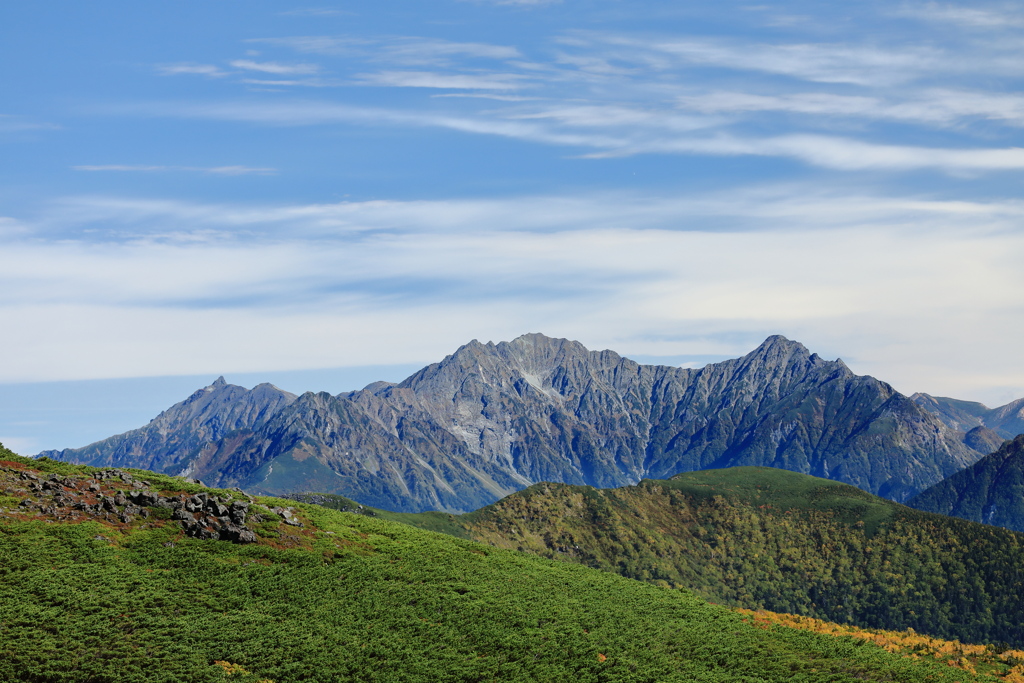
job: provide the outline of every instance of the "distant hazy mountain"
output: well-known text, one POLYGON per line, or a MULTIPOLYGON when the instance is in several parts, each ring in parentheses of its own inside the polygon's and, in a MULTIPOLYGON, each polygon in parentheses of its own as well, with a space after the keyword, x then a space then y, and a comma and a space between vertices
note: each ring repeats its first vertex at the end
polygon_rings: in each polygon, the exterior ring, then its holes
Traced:
POLYGON ((1024 398, 1016 400, 1004 406, 992 409, 980 403, 933 396, 922 393, 915 393, 910 397, 916 404, 935 414, 948 426, 966 432, 979 427, 983 427, 993 432, 1003 439, 1010 439, 1024 432, 1024 398))
POLYGON ((82 448, 43 452, 38 455, 101 466, 135 467, 182 475, 190 475, 198 458, 206 447, 225 436, 243 430, 257 428, 298 398, 269 384, 260 384, 251 390, 227 384, 222 376, 211 385, 197 391, 188 398, 163 412, 144 427, 111 437, 82 448))
POLYGON ((976 461, 982 454, 964 443, 965 434, 881 381, 853 374, 841 361, 827 361, 793 341, 774 335, 746 356, 696 369, 642 365, 609 351, 589 351, 577 342, 531 334, 500 344, 471 342, 398 384, 374 383, 363 390, 336 395, 307 393, 297 398, 264 384, 250 392, 218 382, 168 410, 147 427, 82 448, 42 454, 81 463, 133 465, 171 473, 187 472, 209 484, 272 493, 315 491, 345 495, 372 506, 397 510, 473 510, 540 480, 607 487, 634 484, 644 477, 663 478, 680 472, 740 465, 766 465, 843 481, 899 501, 976 461))
POLYGON ((983 458, 973 465, 936 484, 908 501, 908 505, 919 509, 1024 532, 1024 434, 1004 443, 999 450, 983 458))

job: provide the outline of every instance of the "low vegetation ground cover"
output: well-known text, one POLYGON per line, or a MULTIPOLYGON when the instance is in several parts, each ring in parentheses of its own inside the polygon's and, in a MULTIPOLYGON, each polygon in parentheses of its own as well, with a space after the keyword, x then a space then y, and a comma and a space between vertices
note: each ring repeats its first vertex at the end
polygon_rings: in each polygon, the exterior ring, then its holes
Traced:
POLYGON ((1007 683, 1024 683, 1024 651, 1010 648, 1004 644, 965 644, 955 640, 951 641, 920 634, 911 629, 904 631, 893 631, 877 629, 864 629, 850 625, 842 625, 799 615, 783 614, 760 610, 748 610, 740 608, 737 612, 750 618, 752 622, 766 629, 778 626, 828 634, 840 637, 849 637, 877 644, 890 652, 917 659, 930 658, 971 673, 981 672, 997 676, 1007 683))
POLYGON ((546 483, 538 484, 473 513, 459 516, 436 513, 426 516, 375 511, 377 515, 553 559, 577 563, 667 587, 690 589, 708 600, 731 606, 798 614, 869 628, 899 630, 911 628, 934 636, 976 643, 1006 642, 1024 648, 1024 534, 915 510, 874 496, 849 485, 772 468, 742 467, 686 473, 665 481, 645 480, 636 486, 608 489, 546 483))
MULTIPOLYGON (((263 518, 253 526, 258 540, 245 544, 188 537, 173 519, 134 517, 129 524, 104 518, 65 520, 7 501, 0 516, 0 680, 50 682, 238 681, 242 683, 308 681, 629 681, 897 681, 908 682, 996 681, 933 661, 909 659, 870 642, 782 627, 762 628, 745 616, 706 602, 686 590, 668 590, 573 564, 545 560, 370 517, 294 503, 293 520, 269 512, 286 501, 259 498, 251 509, 263 518)), ((94 470, 60 463, 31 461, 9 454, 2 460, 6 497, 25 498, 19 473, 29 468, 37 475, 85 476, 94 470)), ((182 480, 134 471, 160 490, 203 490, 182 480)), ((227 496, 230 492, 205 491, 208 496, 227 496)))

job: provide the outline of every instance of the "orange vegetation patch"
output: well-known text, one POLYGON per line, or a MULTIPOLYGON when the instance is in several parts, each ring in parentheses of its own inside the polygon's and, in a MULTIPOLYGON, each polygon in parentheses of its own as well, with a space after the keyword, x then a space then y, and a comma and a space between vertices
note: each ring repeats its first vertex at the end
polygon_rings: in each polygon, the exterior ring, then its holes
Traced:
MULTIPOLYGON (((213 664, 222 668, 227 675, 241 674, 242 675, 252 675, 240 664, 233 663, 226 661, 217 660, 213 664)), ((274 683, 274 681, 267 679, 261 679, 255 683, 274 683)))
POLYGON ((739 613, 749 618, 749 623, 758 628, 770 628, 774 625, 826 634, 839 637, 845 636, 873 643, 891 652, 915 658, 931 657, 953 667, 972 673, 983 673, 998 676, 1009 683, 1024 683, 1024 650, 1003 649, 990 645, 963 644, 956 640, 950 641, 916 633, 913 629, 902 631, 889 631, 877 629, 867 629, 824 621, 804 616, 771 612, 762 610, 735 609, 739 613))

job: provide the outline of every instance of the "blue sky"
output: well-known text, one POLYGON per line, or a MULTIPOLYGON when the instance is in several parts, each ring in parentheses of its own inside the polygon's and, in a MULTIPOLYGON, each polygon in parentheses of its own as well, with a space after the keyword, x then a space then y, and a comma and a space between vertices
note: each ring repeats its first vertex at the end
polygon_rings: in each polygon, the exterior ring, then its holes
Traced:
POLYGON ((1023 6, 1019 3, 679 3, 634 1, 236 2, 7 2, 0 10, 0 314, 7 330, 0 368, 0 402, 15 406, 18 396, 51 396, 0 417, 0 439, 22 450, 81 445, 99 429, 136 427, 167 405, 168 392, 194 377, 196 388, 221 374, 252 384, 265 377, 298 389, 353 389, 369 366, 387 380, 442 357, 470 339, 501 341, 534 330, 648 360, 695 364, 747 352, 769 334, 783 334, 899 388, 1000 404, 1024 395, 1024 264, 1023 6), (86 419, 78 400, 53 398, 92 395, 86 419), (116 408, 128 391, 132 412, 116 408))

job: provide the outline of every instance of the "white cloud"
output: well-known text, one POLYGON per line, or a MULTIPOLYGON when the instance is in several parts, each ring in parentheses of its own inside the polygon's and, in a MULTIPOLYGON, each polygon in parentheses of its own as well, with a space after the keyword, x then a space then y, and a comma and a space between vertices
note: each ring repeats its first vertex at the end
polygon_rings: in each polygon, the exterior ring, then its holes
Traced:
POLYGON ((1024 148, 986 149, 944 149, 867 143, 855 140, 819 135, 786 135, 771 138, 755 139, 724 136, 659 141, 653 146, 627 147, 607 153, 611 155, 650 152, 668 152, 719 155, 744 155, 790 157, 823 168, 847 171, 878 170, 889 171, 905 171, 923 169, 936 169, 955 174, 1015 170, 1024 169, 1024 148))
POLYGON ((521 53, 514 47, 484 43, 443 41, 445 40, 414 38, 398 38, 383 42, 384 58, 398 63, 417 64, 442 62, 451 57, 462 56, 474 58, 498 60, 507 60, 522 57, 521 53))
POLYGON ((204 172, 219 175, 235 176, 238 175, 249 175, 253 174, 260 175, 272 175, 277 173, 277 169, 269 167, 251 167, 240 165, 229 165, 225 166, 210 167, 201 169, 204 172))
POLYGON ((1024 167, 1024 150, 1017 148, 935 148, 875 143, 827 135, 797 134, 758 138, 720 133, 695 136, 679 132, 713 124, 675 115, 656 115, 618 107, 609 107, 607 130, 596 130, 602 109, 594 107, 560 108, 510 112, 503 117, 478 118, 364 108, 320 102, 293 102, 255 106, 228 103, 211 105, 162 105, 151 107, 133 107, 132 111, 176 116, 260 122, 275 125, 317 125, 344 122, 368 125, 407 125, 437 127, 471 133, 498 136, 549 144, 597 149, 584 155, 593 158, 646 154, 691 154, 721 156, 766 156, 792 158, 817 167, 848 171, 876 170, 895 171, 934 169, 954 174, 1020 170, 1024 167), (650 124, 647 128, 631 125, 640 120, 650 124), (632 120, 628 124, 622 121, 624 116, 632 120), (622 125, 613 125, 617 118, 622 125))
MULTIPOLYGON (((918 223, 931 229, 984 234, 1011 231, 1024 220, 1024 201, 977 202, 879 196, 871 193, 815 189, 806 185, 784 185, 725 190, 719 193, 670 197, 625 192, 502 199, 346 202, 326 204, 207 204, 175 201, 96 197, 68 198, 49 207, 35 223, 47 234, 77 233, 89 225, 138 226, 128 241, 147 239, 154 231, 141 229, 146 226, 176 226, 176 235, 192 230, 207 237, 220 230, 228 240, 239 234, 247 241, 262 233, 272 238, 351 240, 373 232, 399 236, 411 233, 547 232, 630 228, 636 230, 742 230, 748 231, 836 229, 872 225, 887 229, 905 229, 918 223)), ((27 229, 27 222, 10 220, 27 229)))
POLYGON ((721 91, 679 96, 676 101, 681 108, 707 113, 739 114, 749 112, 786 112, 820 117, 836 116, 875 120, 881 119, 943 125, 957 124, 970 117, 1004 121, 1016 126, 1024 126, 1024 97, 1014 94, 990 93, 984 92, 929 89, 920 91, 903 92, 898 100, 874 96, 843 95, 831 93, 790 93, 774 95, 721 91))
POLYGON ((155 165, 114 165, 77 165, 72 167, 72 170, 92 172, 159 172, 174 171, 199 172, 208 174, 233 176, 238 175, 269 175, 276 174, 277 170, 269 167, 251 167, 239 165, 212 167, 173 166, 155 165))
POLYGON ((1024 366, 1014 345, 1024 332, 1023 201, 984 203, 821 190, 819 186, 795 185, 673 196, 631 194, 408 202, 387 201, 315 205, 205 205, 163 200, 72 199, 35 220, 32 239, 10 238, 4 244, 7 266, 0 278, 0 315, 20 333, 11 337, 0 365, 0 381, 309 368, 358 363, 427 362, 472 338, 503 340, 532 329, 579 339, 589 346, 639 354, 744 353, 766 333, 785 333, 824 353, 845 356, 854 368, 896 383, 899 389, 977 398, 987 384, 1024 387, 1024 366), (130 226, 130 232, 118 239, 98 240, 94 226, 130 226), (301 357, 294 353, 294 339, 304 339, 301 357))
MULTIPOLYGON (((349 72, 337 78, 240 78, 241 84, 264 88, 378 86, 477 96, 448 99, 446 110, 414 104, 385 109, 332 102, 296 102, 169 104, 162 114, 153 106, 136 107, 138 112, 286 125, 377 125, 433 127, 571 148, 570 154, 585 158, 654 154, 780 157, 835 171, 907 171, 933 168, 952 175, 1020 170, 1020 153, 1013 137, 1024 124, 1024 97, 998 88, 1000 80, 1024 68, 1024 49, 1005 46, 976 47, 967 52, 939 42, 894 44, 868 40, 842 42, 777 42, 686 36, 653 36, 577 31, 562 35, 548 61, 527 61, 515 46, 408 36, 305 36, 255 39, 251 42, 344 59, 349 72), (901 143, 885 125, 923 125, 943 133, 929 144, 901 143), (500 69, 481 68, 479 60, 502 60, 500 69), (484 98, 510 106, 481 106, 484 98), (530 101, 516 98, 528 89, 530 101)), ((279 76, 316 72, 318 65, 236 59, 232 66, 279 76)))
POLYGON ((862 44, 792 43, 771 44, 742 42, 730 39, 692 38, 654 38, 642 39, 631 36, 580 32, 565 36, 561 41, 564 45, 594 52, 624 64, 642 65, 656 71, 677 69, 685 65, 708 66, 739 71, 769 73, 812 82, 874 86, 900 84, 941 68, 960 68, 937 48, 921 46, 904 46, 894 49, 862 44))
POLYGON ((250 60, 233 60, 230 64, 235 67, 240 69, 249 70, 278 75, 299 75, 312 74, 319 71, 319 66, 314 64, 283 64, 275 62, 258 62, 250 60))
POLYGON ((646 110, 633 107, 610 105, 601 106, 593 105, 576 105, 562 106, 554 105, 531 113, 511 114, 509 118, 524 120, 548 120, 562 125, 586 128, 610 128, 625 127, 642 130, 644 128, 671 131, 690 131, 709 128, 721 120, 705 117, 683 116, 669 111, 654 109, 646 110))
POLYGON ((1024 26, 1024 14, 1020 10, 1003 8, 990 8, 929 2, 911 5, 905 5, 893 11, 896 15, 913 17, 920 20, 951 23, 959 27, 967 26, 977 28, 1005 30, 1024 26))
POLYGON ((0 240, 7 238, 24 236, 30 233, 30 228, 20 221, 11 217, 0 216, 0 240))
MULTIPOLYGON (((340 83, 321 79, 303 79, 299 80, 291 79, 264 79, 244 78, 239 81, 245 85, 263 86, 252 90, 263 90, 280 91, 280 87, 291 87, 295 86, 302 87, 322 88, 329 87, 337 87, 340 83)), ((347 83, 344 85, 351 85, 347 83)))
POLYGON ((20 116, 0 114, 0 133, 18 132, 40 130, 58 130, 62 127, 55 124, 30 120, 20 116))
POLYGON ((375 73, 357 75, 361 82, 368 85, 424 88, 456 89, 511 90, 521 86, 523 77, 515 74, 486 74, 482 75, 412 71, 383 71, 375 73))
POLYGON ((431 98, 463 98, 482 99, 507 102, 524 102, 536 100, 540 98, 517 95, 513 95, 489 93, 445 93, 431 94, 431 98))
POLYGON ((202 75, 215 78, 221 78, 230 74, 218 67, 213 65, 184 63, 182 64, 172 64, 158 65, 157 70, 164 75, 180 75, 184 74, 195 75, 202 75))
POLYGON ((354 54, 371 61, 382 62, 395 65, 432 66, 449 65, 454 57, 466 57, 479 59, 506 60, 518 58, 522 56, 516 47, 474 42, 460 42, 408 36, 369 37, 361 36, 295 36, 291 37, 254 39, 250 41, 278 46, 287 47, 300 52, 333 56, 354 54))

